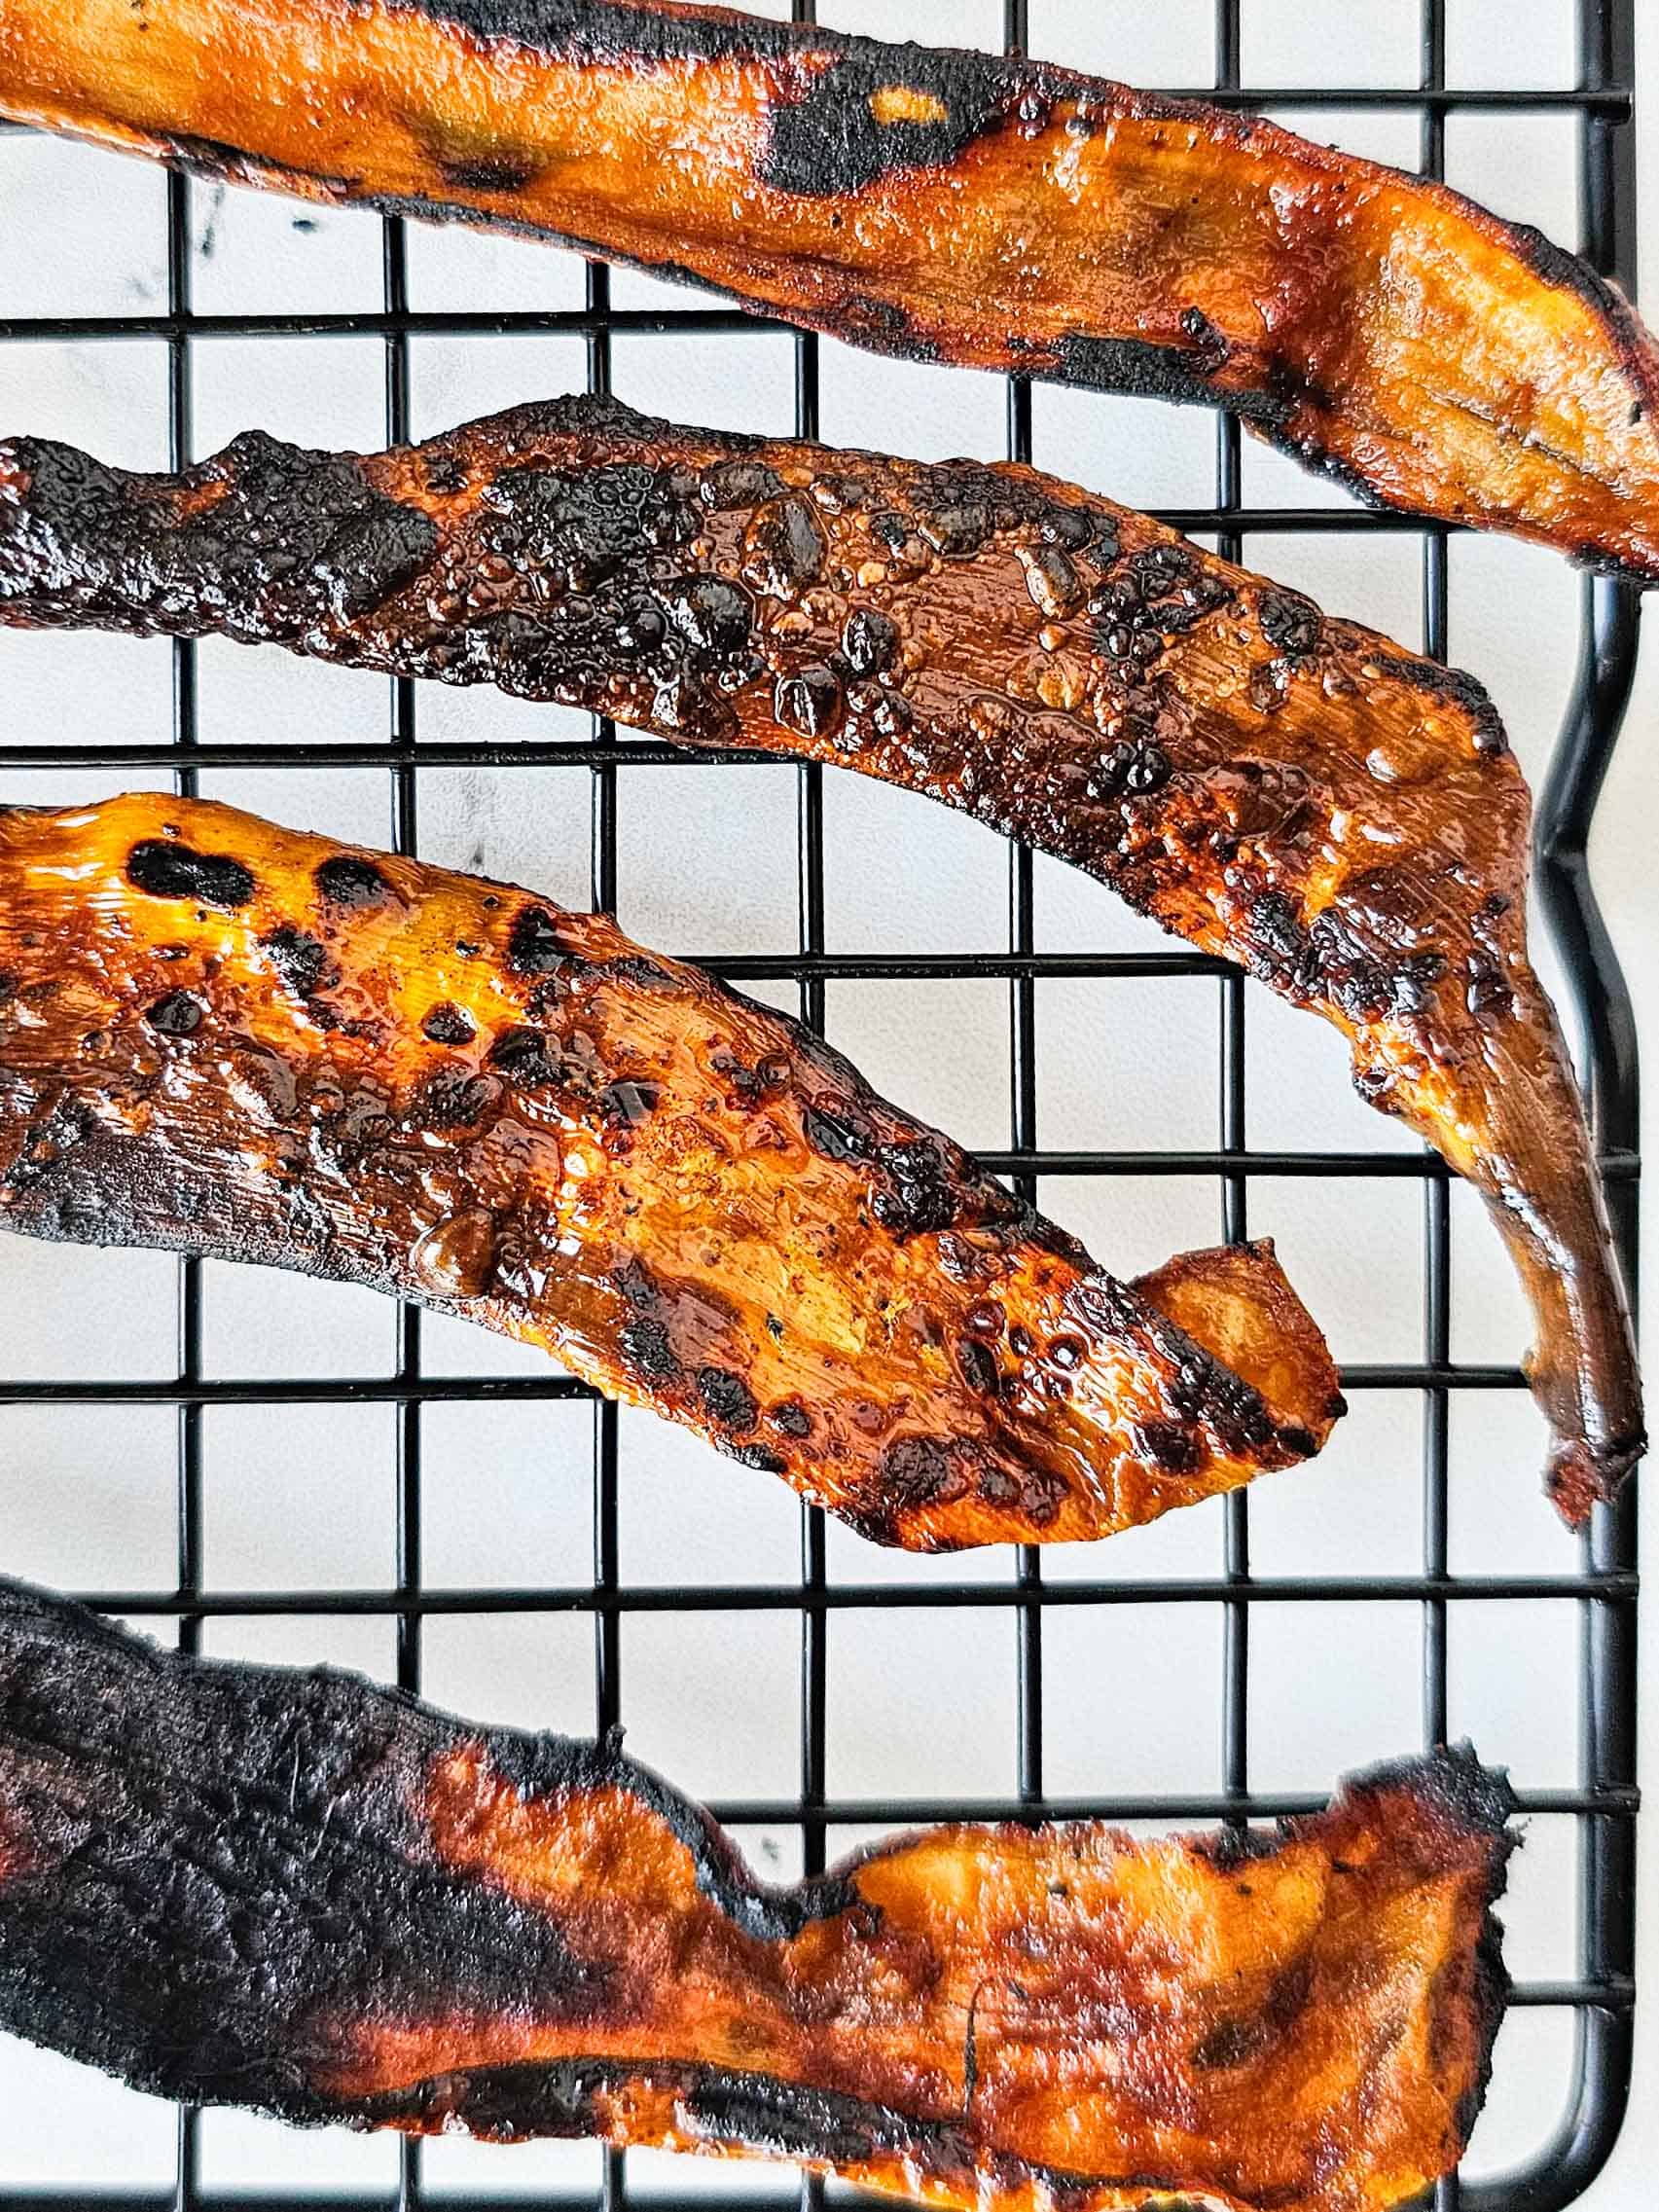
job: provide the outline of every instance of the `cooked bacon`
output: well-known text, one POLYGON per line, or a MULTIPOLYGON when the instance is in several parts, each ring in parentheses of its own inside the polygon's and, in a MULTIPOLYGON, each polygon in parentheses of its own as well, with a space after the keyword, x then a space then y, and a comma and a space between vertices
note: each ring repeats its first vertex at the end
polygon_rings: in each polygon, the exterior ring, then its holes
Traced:
POLYGON ((808 755, 925 792, 1086 869, 1201 950, 1227 957, 1345 1032, 1361 1093, 1433 1144, 1480 1188, 1510 1247, 1535 1314, 1533 1384, 1554 1429, 1549 1485, 1569 1521, 1610 1493, 1643 1446, 1636 1360, 1588 1136, 1553 1013, 1526 959, 1529 793, 1481 687, 1193 546, 1149 520, 1023 468, 921 464, 673 427, 580 397, 518 410, 413 448, 365 458, 307 453, 253 433, 181 477, 130 476, 42 439, 0 443, 0 620, 270 639, 334 661, 581 705, 673 739, 808 755))
POLYGON ((759 308, 883 351, 1225 406, 1269 440, 1379 503, 1521 533, 1643 584, 1659 580, 1659 350, 1621 296, 1578 259, 1438 184, 1306 141, 1268 122, 1144 93, 1035 61, 883 43, 658 0, 7 0, 0 35, 0 113, 250 184, 543 234, 667 275, 696 277, 759 308))
POLYGON ((876 1541, 920 1550, 1104 1536, 1316 1452, 1343 1407, 1328 1351, 1265 1245, 1184 1255, 1132 1287, 1115 1280, 953 1144, 877 1099, 844 1059, 795 1023, 633 944, 606 918, 567 913, 523 891, 273 827, 224 807, 148 794, 58 813, 0 809, 0 1225, 38 1236, 261 1260, 416 1297, 544 1348, 600 1388, 689 1425, 741 1463, 775 1472, 876 1541))
POLYGON ((518 2139, 548 2135, 782 2158, 969 2212, 1116 2212, 1190 2196, 1234 2212, 1372 2212, 1410 2199, 1457 2161, 1478 2112, 1507 1988, 1493 1915, 1510 1847, 1508 1786, 1463 1749, 1350 1778, 1328 1811, 1257 1832, 1145 1840, 1090 1822, 1033 1829, 947 1826, 869 1849, 827 1875, 784 1890, 758 1884, 715 1824, 619 1747, 468 1726, 346 1674, 293 1672, 166 1654, 57 1598, 0 1582, 0 2025, 173 2098, 254 2107, 289 2120, 518 2139))

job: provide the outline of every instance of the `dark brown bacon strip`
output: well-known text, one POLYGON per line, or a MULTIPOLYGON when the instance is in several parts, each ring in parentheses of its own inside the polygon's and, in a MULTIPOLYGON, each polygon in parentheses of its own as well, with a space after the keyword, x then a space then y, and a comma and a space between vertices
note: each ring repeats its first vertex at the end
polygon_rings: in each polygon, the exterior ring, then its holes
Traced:
POLYGON ((56 1598, 0 1582, 0 2025, 172 2098, 251 2106, 289 2120, 522 2139, 544 2134, 791 2158, 946 2206, 1112 2212, 1192 2198, 1239 2212, 1374 2212, 1410 2198, 1456 2163, 1479 2110, 1506 1989, 1492 1904, 1503 1887, 1511 1795, 1465 1749, 1382 1767, 1349 1780, 1328 1811, 1259 1833, 1142 1840, 1090 1822, 1043 1829, 946 1827, 877 1847, 794 1889, 759 1885, 711 1821, 619 1748, 464 1725, 351 1676, 206 1662, 161 1651, 56 1598))
POLYGON ((1646 584, 1659 579, 1659 351, 1620 295, 1571 255, 1438 184, 1311 143, 1265 121, 1159 97, 1035 61, 878 43, 702 7, 603 0, 7 0, 0 49, 0 114, 302 196, 524 230, 732 293, 744 304, 880 350, 1228 407, 1274 443, 1382 504, 1518 532, 1646 584))
POLYGON ((1183 541, 1148 520, 1026 469, 920 464, 671 427, 609 403, 573 399, 518 410, 412 449, 365 458, 306 453, 253 433, 180 478, 128 476, 45 440, 0 443, 0 622, 225 634, 356 665, 582 705, 671 738, 815 756, 928 794, 1087 869, 1196 947, 1227 957, 1345 1032, 1361 1093, 1433 1144, 1482 1190, 1521 1270, 1536 1320, 1533 1384, 1554 1429, 1550 1487, 1569 1521, 1611 1491, 1643 1445, 1635 1355, 1587 1133, 1553 1013, 1526 959, 1529 794, 1481 687, 1183 541))
POLYGON ((845 1060, 796 1024, 632 943, 606 918, 569 914, 527 892, 284 830, 215 805, 142 794, 62 813, 0 810, 0 1226, 39 1236, 261 1260, 413 1296, 543 1347, 600 1388, 689 1425, 741 1463, 777 1474, 876 1541, 920 1550, 1105 1536, 1314 1453, 1343 1407, 1327 1349, 1265 1245, 1184 1256, 1132 1287, 1117 1282, 949 1142, 877 1099, 845 1060))

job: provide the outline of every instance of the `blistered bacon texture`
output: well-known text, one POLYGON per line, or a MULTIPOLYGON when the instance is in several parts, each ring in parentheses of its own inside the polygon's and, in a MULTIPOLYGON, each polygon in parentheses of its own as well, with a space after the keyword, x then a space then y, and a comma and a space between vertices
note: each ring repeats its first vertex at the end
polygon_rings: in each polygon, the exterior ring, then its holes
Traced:
POLYGON ((163 1652, 58 1599, 0 1582, 0 2025, 173 2098, 256 2107, 286 2119, 516 2139, 549 2135, 787 2158, 946 2207, 1115 2212, 1191 2198, 1234 2212, 1372 2212, 1410 2199, 1456 2162, 1478 2111, 1506 1988, 1492 1911, 1510 1848, 1508 1786, 1464 1749, 1352 1777, 1328 1811, 1262 1832, 1143 1840, 1091 1822, 1033 1829, 947 1826, 879 1846, 794 1889, 758 1884, 712 1822, 619 1748, 465 1725, 350 1676, 207 1662, 163 1652))
POLYGON ((1264 121, 1158 97, 1034 61, 892 46, 701 7, 586 0, 8 0, 0 23, 0 113, 300 195, 535 231, 669 275, 691 275, 757 308, 884 351, 1228 406, 1273 442, 1377 501, 1454 521, 1514 530, 1643 584, 1659 580, 1659 350, 1619 294, 1571 255, 1435 183, 1314 144, 1264 121))
POLYGON ((692 1426, 739 1462, 778 1474, 876 1541, 917 1549, 1100 1537, 1314 1453, 1343 1407, 1327 1348, 1265 1245, 1181 1256, 1133 1287, 1116 1281, 948 1141, 877 1099, 844 1059, 795 1023, 631 942, 606 918, 567 913, 527 892, 281 829, 220 806, 146 794, 58 813, 0 809, 0 1226, 45 1237, 262 1260, 414 1296, 545 1348, 600 1388, 692 1426))
POLYGON ((179 478, 132 476, 43 439, 0 442, 0 622, 230 635, 356 665, 582 705, 670 738, 813 756, 925 793, 1085 868, 1196 947, 1230 959, 1346 1033, 1360 1091, 1433 1144, 1482 1190, 1522 1272, 1536 1321, 1532 1381, 1554 1430, 1549 1483, 1570 1521, 1611 1491, 1642 1447, 1641 1406, 1632 1338, 1585 1124, 1552 1011, 1529 964, 1524 931, 1531 801, 1495 710, 1478 685, 1183 541, 1147 519, 1027 469, 912 462, 671 427, 607 402, 576 398, 518 410, 413 448, 365 458, 306 453, 253 433, 179 478))

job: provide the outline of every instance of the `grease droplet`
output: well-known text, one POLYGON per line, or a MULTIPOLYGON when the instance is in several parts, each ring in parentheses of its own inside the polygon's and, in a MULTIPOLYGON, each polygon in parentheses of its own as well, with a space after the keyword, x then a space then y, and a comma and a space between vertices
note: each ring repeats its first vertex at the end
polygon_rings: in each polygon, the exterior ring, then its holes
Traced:
POLYGON ((442 1296, 470 1297, 484 1295, 494 1273, 497 1238, 495 1216, 487 1209, 469 1209, 437 1224, 418 1240, 412 1252, 412 1268, 423 1287, 442 1296))

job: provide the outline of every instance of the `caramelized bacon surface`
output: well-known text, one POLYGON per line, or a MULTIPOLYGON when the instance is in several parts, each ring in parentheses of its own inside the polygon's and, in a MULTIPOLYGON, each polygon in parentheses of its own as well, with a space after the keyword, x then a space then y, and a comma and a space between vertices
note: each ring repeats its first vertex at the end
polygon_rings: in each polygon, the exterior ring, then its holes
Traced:
POLYGON ((1265 121, 1148 94, 1034 61, 877 43, 701 7, 589 0, 7 0, 0 21, 0 113, 254 184, 541 233, 660 272, 715 284, 748 305, 881 350, 1231 407, 1257 432, 1379 502, 1519 532, 1647 584, 1659 579, 1659 350, 1620 296, 1577 259, 1438 184, 1314 144, 1265 121))
POLYGON ((1506 1989, 1491 1905, 1503 1887, 1510 1794, 1464 1749, 1351 1778, 1329 1810, 1265 1833, 1139 1839, 1090 1822, 1040 1829, 943 1827, 879 1846, 794 1889, 758 1884, 714 1824, 619 1748, 467 1726, 350 1676, 198 1661, 161 1651, 60 1600, 0 1582, 0 2024, 172 2098, 254 2106, 288 2120, 517 2138, 550 2135, 789 2158, 939 2205, 1111 2212, 1192 2197, 1233 2212, 1371 2212, 1411 2198, 1457 2160, 1478 2111, 1506 1989))
POLYGON ((1144 518, 1026 469, 922 464, 671 427, 606 402, 573 399, 518 410, 413 448, 365 458, 309 453, 252 433, 180 478, 128 476, 45 440, 0 443, 0 622, 225 634, 361 666, 575 703, 673 738, 810 755, 926 793, 1085 868, 1198 948, 1230 958, 1346 1033, 1359 1089, 1439 1149, 1483 1191, 1522 1273, 1537 1323, 1532 1380, 1554 1429, 1550 1485, 1569 1520, 1610 1492, 1643 1443, 1635 1356, 1587 1134, 1553 1013, 1526 959, 1529 793, 1482 689, 1189 544, 1144 518))
POLYGON ((61 813, 0 810, 0 1226, 47 1237, 263 1260, 417 1297, 545 1348, 598 1387, 691 1426, 744 1464, 776 1473, 875 1540, 915 1549, 1100 1537, 1315 1452, 1343 1407, 1327 1349, 1265 1245, 1181 1256, 1133 1287, 1115 1281, 948 1141, 879 1101, 845 1061, 798 1025, 631 942, 608 919, 567 913, 526 892, 280 829, 213 804, 144 794, 61 813))

